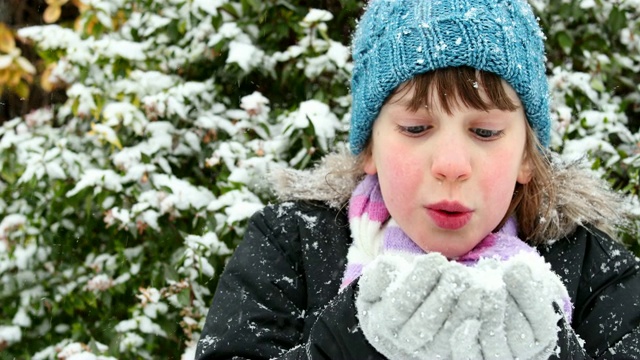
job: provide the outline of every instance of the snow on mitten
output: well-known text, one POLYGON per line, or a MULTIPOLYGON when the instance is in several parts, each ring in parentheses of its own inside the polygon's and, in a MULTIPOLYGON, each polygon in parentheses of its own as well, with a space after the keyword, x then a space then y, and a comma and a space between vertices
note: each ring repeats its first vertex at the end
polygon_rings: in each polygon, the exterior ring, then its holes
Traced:
POLYGON ((475 267, 469 268, 471 287, 479 289, 482 295, 480 307, 477 318, 466 320, 451 337, 452 351, 452 359, 456 360, 481 359, 510 359, 514 358, 507 341, 505 325, 506 320, 506 301, 508 294, 503 279, 503 275, 499 260, 493 259, 487 261, 483 260, 475 267))
POLYGON ((571 311, 571 304, 567 291, 559 277, 551 271, 549 264, 537 253, 519 253, 506 260, 495 258, 482 258, 475 267, 470 268, 470 282, 472 288, 479 287, 482 293, 481 310, 477 319, 468 320, 452 335, 452 359, 481 359, 485 358, 533 360, 548 359, 557 346, 558 336, 558 322, 564 314, 569 322, 571 311), (556 311, 563 306, 563 311, 556 311))
POLYGON ((389 358, 416 359, 451 358, 452 336, 467 320, 477 318, 480 311, 482 292, 480 288, 471 286, 469 273, 471 269, 458 263, 449 261, 439 253, 431 253, 414 257, 408 261, 406 257, 390 255, 382 255, 364 268, 359 284, 359 292, 356 299, 356 306, 362 330, 369 342, 382 354, 389 358))
POLYGON ((557 345, 558 335, 558 322, 563 315, 569 317, 571 309, 570 299, 567 291, 559 277, 550 269, 550 265, 539 255, 522 253, 515 256, 504 263, 503 276, 508 294, 507 299, 505 329, 508 342, 514 357, 521 359, 547 359, 554 351, 557 345), (562 307, 565 314, 556 312, 556 307, 562 307))

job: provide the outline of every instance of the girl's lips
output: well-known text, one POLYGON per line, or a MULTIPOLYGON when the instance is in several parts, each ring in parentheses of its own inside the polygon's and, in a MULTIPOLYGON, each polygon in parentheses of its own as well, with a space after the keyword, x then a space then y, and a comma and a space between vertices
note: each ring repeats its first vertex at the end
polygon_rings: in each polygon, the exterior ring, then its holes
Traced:
POLYGON ((459 203, 445 201, 426 206, 427 213, 433 220, 438 227, 448 230, 456 230, 461 228, 467 224, 471 219, 473 211, 459 203))

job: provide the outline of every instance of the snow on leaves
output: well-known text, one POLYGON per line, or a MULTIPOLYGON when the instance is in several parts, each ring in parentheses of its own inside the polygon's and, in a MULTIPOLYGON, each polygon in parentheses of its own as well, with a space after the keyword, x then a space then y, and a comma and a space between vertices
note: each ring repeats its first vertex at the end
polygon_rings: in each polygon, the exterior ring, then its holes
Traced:
POLYGON ((108 354, 147 358, 154 357, 140 345, 175 334, 176 329, 165 324, 177 324, 185 337, 183 355, 194 353, 200 327, 210 301, 210 282, 223 259, 231 253, 249 216, 262 208, 271 195, 264 178, 271 167, 284 166, 291 160, 289 139, 314 129, 306 151, 327 150, 344 137, 349 103, 345 98, 350 63, 348 47, 329 38, 326 22, 333 20, 330 12, 314 9, 298 14, 299 39, 282 48, 261 40, 261 29, 251 20, 258 14, 234 1, 118 1, 90 0, 82 11, 75 30, 57 25, 27 27, 19 30, 20 38, 30 42, 55 65, 48 80, 65 91, 67 101, 4 123, 0 128, 0 162, 9 175, 0 182, 0 192, 13 195, 0 199, 0 297, 6 305, 12 321, 0 320, 0 344, 18 349, 26 345, 36 359, 63 358, 110 359, 108 354), (275 67, 292 66, 293 71, 312 80, 324 75, 331 79, 316 90, 341 89, 342 100, 318 102, 296 93, 292 106, 273 105, 274 94, 253 89, 229 92, 239 77, 257 73, 279 76, 275 67), (55 320, 66 312, 73 315, 80 307, 97 327, 101 324, 98 307, 133 291, 134 298, 115 319, 117 340, 101 338, 111 346, 102 345, 88 334, 71 337, 72 331, 84 321, 55 320), (222 68, 204 76, 188 73, 193 65, 207 63, 222 68), (54 327, 54 343, 32 343, 54 327), (98 32, 88 33, 93 26, 101 27, 98 32))

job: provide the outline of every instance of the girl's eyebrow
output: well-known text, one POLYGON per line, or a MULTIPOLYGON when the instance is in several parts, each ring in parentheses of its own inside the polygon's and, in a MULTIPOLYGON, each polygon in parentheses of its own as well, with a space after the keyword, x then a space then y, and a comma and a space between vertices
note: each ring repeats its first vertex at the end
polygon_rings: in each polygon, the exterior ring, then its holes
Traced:
POLYGON ((409 98, 408 96, 404 95, 398 96, 398 94, 393 94, 395 95, 391 95, 387 101, 387 103, 391 104, 408 105, 413 101, 413 98, 409 98))
POLYGON ((412 101, 411 99, 407 99, 403 97, 403 98, 396 100, 398 101, 393 101, 394 104, 400 105, 405 107, 409 107, 411 105, 412 101))
MULTIPOLYGON (((415 105, 415 99, 411 98, 407 96, 402 96, 401 98, 394 100, 390 101, 390 104, 396 105, 413 110, 413 109, 415 105)), ((425 110, 430 110, 430 106, 428 102, 424 101, 422 101, 422 105, 415 109, 417 111, 427 109, 425 110)))

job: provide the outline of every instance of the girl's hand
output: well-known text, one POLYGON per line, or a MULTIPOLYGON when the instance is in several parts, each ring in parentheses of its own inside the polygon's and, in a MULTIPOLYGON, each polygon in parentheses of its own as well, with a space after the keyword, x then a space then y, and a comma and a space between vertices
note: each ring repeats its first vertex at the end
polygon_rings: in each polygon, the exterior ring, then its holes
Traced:
POLYGON ((380 352, 389 358, 418 359, 473 359, 494 358, 547 359, 556 347, 558 327, 557 323, 562 315, 555 311, 553 302, 560 303, 568 298, 562 283, 538 254, 519 254, 508 260, 483 259, 473 268, 449 261, 441 255, 433 253, 419 256, 409 261, 396 256, 381 256, 365 268, 359 283, 359 292, 356 303, 360 325, 369 342, 380 352))
POLYGON ((537 254, 521 253, 505 261, 484 258, 475 268, 470 268, 478 281, 475 286, 482 287, 484 296, 481 312, 477 320, 467 321, 452 338, 452 359, 484 359, 488 358, 505 359, 548 359, 556 350, 558 341, 559 323, 565 311, 571 312, 568 293, 559 277, 551 271, 549 265, 537 254))
POLYGON ((480 288, 473 287, 469 268, 454 262, 449 262, 443 255, 432 253, 415 257, 412 262, 397 256, 381 256, 365 268, 359 283, 359 293, 356 299, 356 305, 362 330, 369 341, 379 352, 391 359, 419 359, 450 358, 452 335, 469 320, 477 319, 480 314, 483 294, 480 288))
POLYGON ((540 257, 534 258, 530 255, 521 255, 509 260, 505 265, 503 278, 508 294, 507 300, 505 328, 510 347, 514 355, 521 359, 548 359, 556 347, 558 336, 558 323, 564 314, 555 309, 560 306, 570 313, 571 306, 566 288, 558 277, 540 257))

